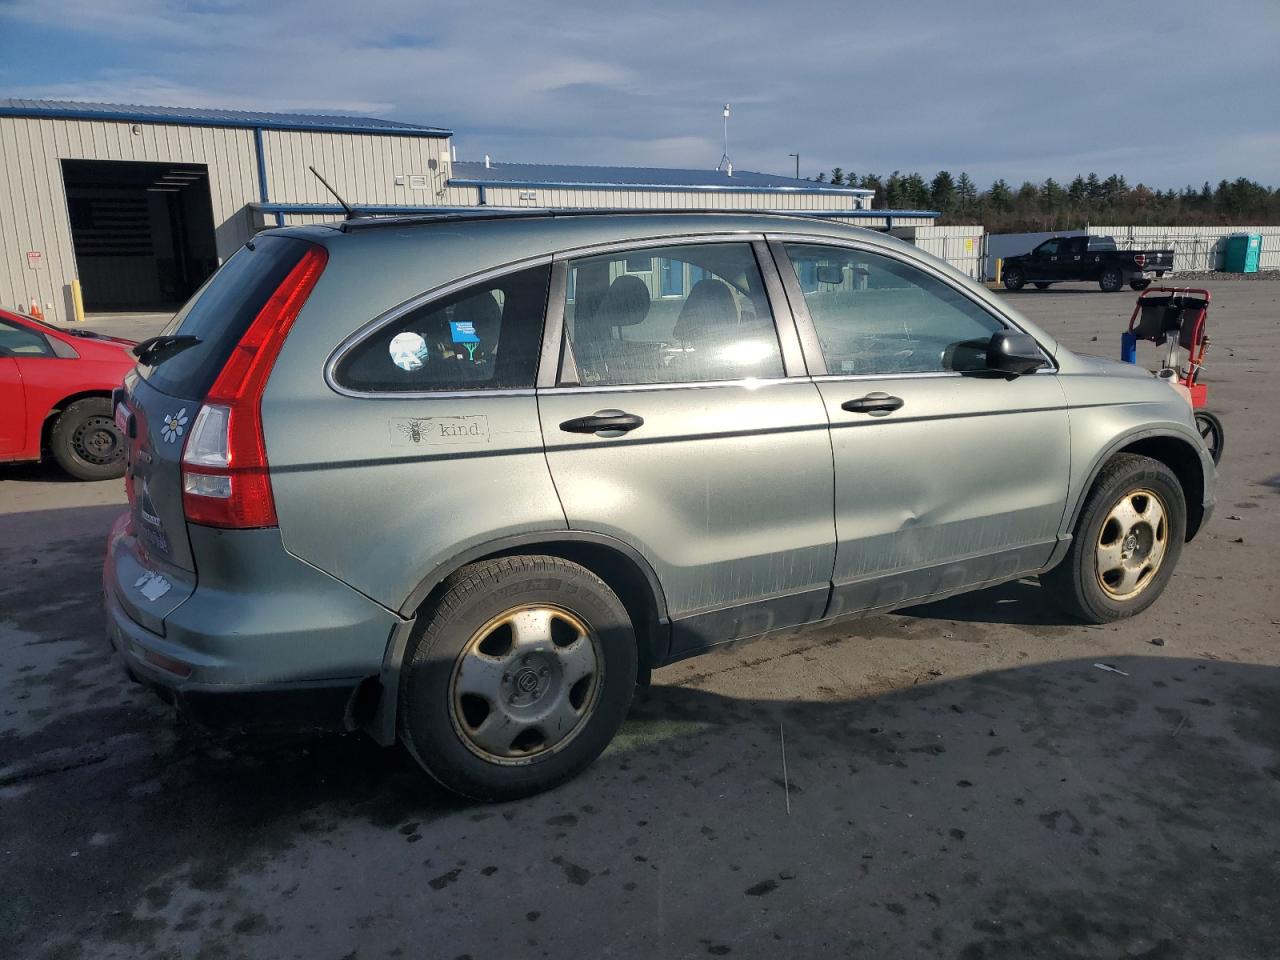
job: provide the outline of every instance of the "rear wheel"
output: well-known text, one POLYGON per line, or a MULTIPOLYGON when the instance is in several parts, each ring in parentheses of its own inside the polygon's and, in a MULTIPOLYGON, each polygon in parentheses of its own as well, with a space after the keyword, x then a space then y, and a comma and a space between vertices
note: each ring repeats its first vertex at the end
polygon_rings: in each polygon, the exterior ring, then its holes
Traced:
POLYGON ((1151 285, 1151 281, 1148 279, 1138 279, 1130 281, 1129 285, 1133 291, 1142 291, 1151 285))
POLYGON ((1002 272, 1002 279, 1004 287, 1011 291, 1017 291, 1023 288, 1026 281, 1025 276, 1021 268, 1017 267, 1010 267, 1002 272))
POLYGON ((1068 612, 1089 623, 1104 623, 1134 615, 1152 604, 1163 591, 1178 561, 1186 529, 1186 508, 1181 486, 1172 471, 1160 461, 1129 454, 1119 454, 1103 468, 1082 509, 1068 554, 1056 568, 1040 577, 1042 583, 1068 612))
POLYGON ((1194 416, 1197 428, 1209 451, 1215 465, 1220 463, 1225 442, 1225 431, 1221 420, 1214 414, 1206 410, 1196 410, 1194 416))
POLYGON ((1035 287, 1040 290, 1044 290, 1050 287, 1050 282, 1035 282, 1035 287))
POLYGON ((1100 287, 1103 292, 1115 292, 1120 290, 1124 283, 1123 274, 1119 269, 1109 268, 1101 274, 1099 283, 1100 287))
POLYGON ((52 430, 50 446, 55 459, 66 472, 79 480, 105 480, 122 476, 125 469, 125 441, 114 422, 110 399, 104 398, 88 398, 71 404, 60 413, 52 430))
POLYGON ((452 576, 434 610, 420 622, 407 651, 400 692, 401 737, 418 763, 446 788, 472 798, 493 801, 514 799, 547 790, 577 775, 603 751, 627 715, 637 676, 637 648, 632 624, 624 606, 606 584, 584 567, 555 557, 515 556, 470 565, 452 576))

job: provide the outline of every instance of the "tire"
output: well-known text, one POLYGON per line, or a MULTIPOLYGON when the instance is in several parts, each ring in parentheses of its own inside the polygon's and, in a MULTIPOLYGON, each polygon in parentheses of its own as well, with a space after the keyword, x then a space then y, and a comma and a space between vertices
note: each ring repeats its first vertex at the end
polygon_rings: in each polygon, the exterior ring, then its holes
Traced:
POLYGON ((1021 268, 1017 267, 1012 267, 1002 272, 1002 281, 1004 286, 1007 290, 1014 291, 1021 290, 1026 281, 1025 276, 1021 268))
POLYGON ((1034 285, 1038 290, 1045 290, 1050 287, 1050 283, 1046 282, 1035 282, 1034 285))
POLYGON ((1225 443, 1225 429, 1219 417, 1206 410, 1196 410, 1194 416, 1197 428, 1209 451, 1215 465, 1220 463, 1225 443))
POLYGON ((427 773, 449 790, 479 801, 516 800, 550 789, 576 776, 599 756, 625 720, 637 680, 638 660, 635 634, 627 609, 603 581, 579 564, 548 556, 513 556, 469 565, 446 581, 440 601, 420 621, 408 643, 399 694, 400 736, 411 754, 427 773))
POLYGON ((1083 505, 1068 554, 1058 566, 1040 577, 1042 584, 1065 610, 1086 623, 1101 624, 1135 615, 1154 603, 1165 587, 1179 559, 1186 528, 1186 506, 1181 486, 1172 471, 1160 461, 1131 454, 1118 454, 1104 466, 1083 505), (1122 521, 1113 519, 1113 510, 1137 521, 1127 528, 1122 521), (1163 523, 1152 523, 1157 515, 1163 515, 1163 523))
POLYGON ((125 441, 114 421, 110 399, 94 397, 74 402, 60 413, 52 429, 50 447, 55 459, 64 471, 79 480, 94 481, 122 477, 125 470, 125 441))
POLYGON ((1151 281, 1148 279, 1142 279, 1140 280, 1133 280, 1129 282, 1130 288, 1135 291, 1143 291, 1151 285, 1151 281))
POLYGON ((1103 292, 1116 292, 1120 290, 1124 284, 1124 280, 1122 272, 1118 269, 1114 268, 1110 268, 1102 272, 1099 282, 1100 288, 1103 292))

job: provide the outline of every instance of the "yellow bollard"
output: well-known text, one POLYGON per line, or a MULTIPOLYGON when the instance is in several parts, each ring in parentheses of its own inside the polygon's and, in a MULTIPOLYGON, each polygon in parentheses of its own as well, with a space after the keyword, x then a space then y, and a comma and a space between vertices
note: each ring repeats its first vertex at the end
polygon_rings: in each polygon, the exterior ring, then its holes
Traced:
POLYGON ((1002 258, 997 258, 996 262, 995 277, 995 283, 1000 285, 1002 278, 1002 258))
POLYGON ((74 314, 74 320, 77 322, 83 322, 85 318, 81 284, 78 279, 73 279, 70 284, 71 290, 74 314))

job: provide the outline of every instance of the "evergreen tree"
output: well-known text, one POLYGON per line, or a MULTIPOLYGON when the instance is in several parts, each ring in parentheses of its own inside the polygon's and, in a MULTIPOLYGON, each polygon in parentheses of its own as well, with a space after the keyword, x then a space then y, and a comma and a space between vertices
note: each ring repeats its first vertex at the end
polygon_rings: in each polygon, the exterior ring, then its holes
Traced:
POLYGON ((830 176, 830 183, 833 185, 840 186, 845 184, 845 177, 843 169, 837 166, 832 169, 830 176))
POLYGON ((956 185, 949 171, 941 170, 933 179, 930 185, 930 202, 933 208, 945 214, 953 212, 956 201, 956 185))

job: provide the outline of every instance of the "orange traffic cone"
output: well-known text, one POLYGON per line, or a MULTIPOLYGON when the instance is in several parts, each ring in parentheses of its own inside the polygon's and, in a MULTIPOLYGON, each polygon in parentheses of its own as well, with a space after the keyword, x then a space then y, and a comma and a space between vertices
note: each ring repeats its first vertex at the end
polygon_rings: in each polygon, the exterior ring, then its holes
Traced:
POLYGON ((29 311, 29 315, 38 320, 44 321, 45 317, 37 300, 33 297, 29 311))

